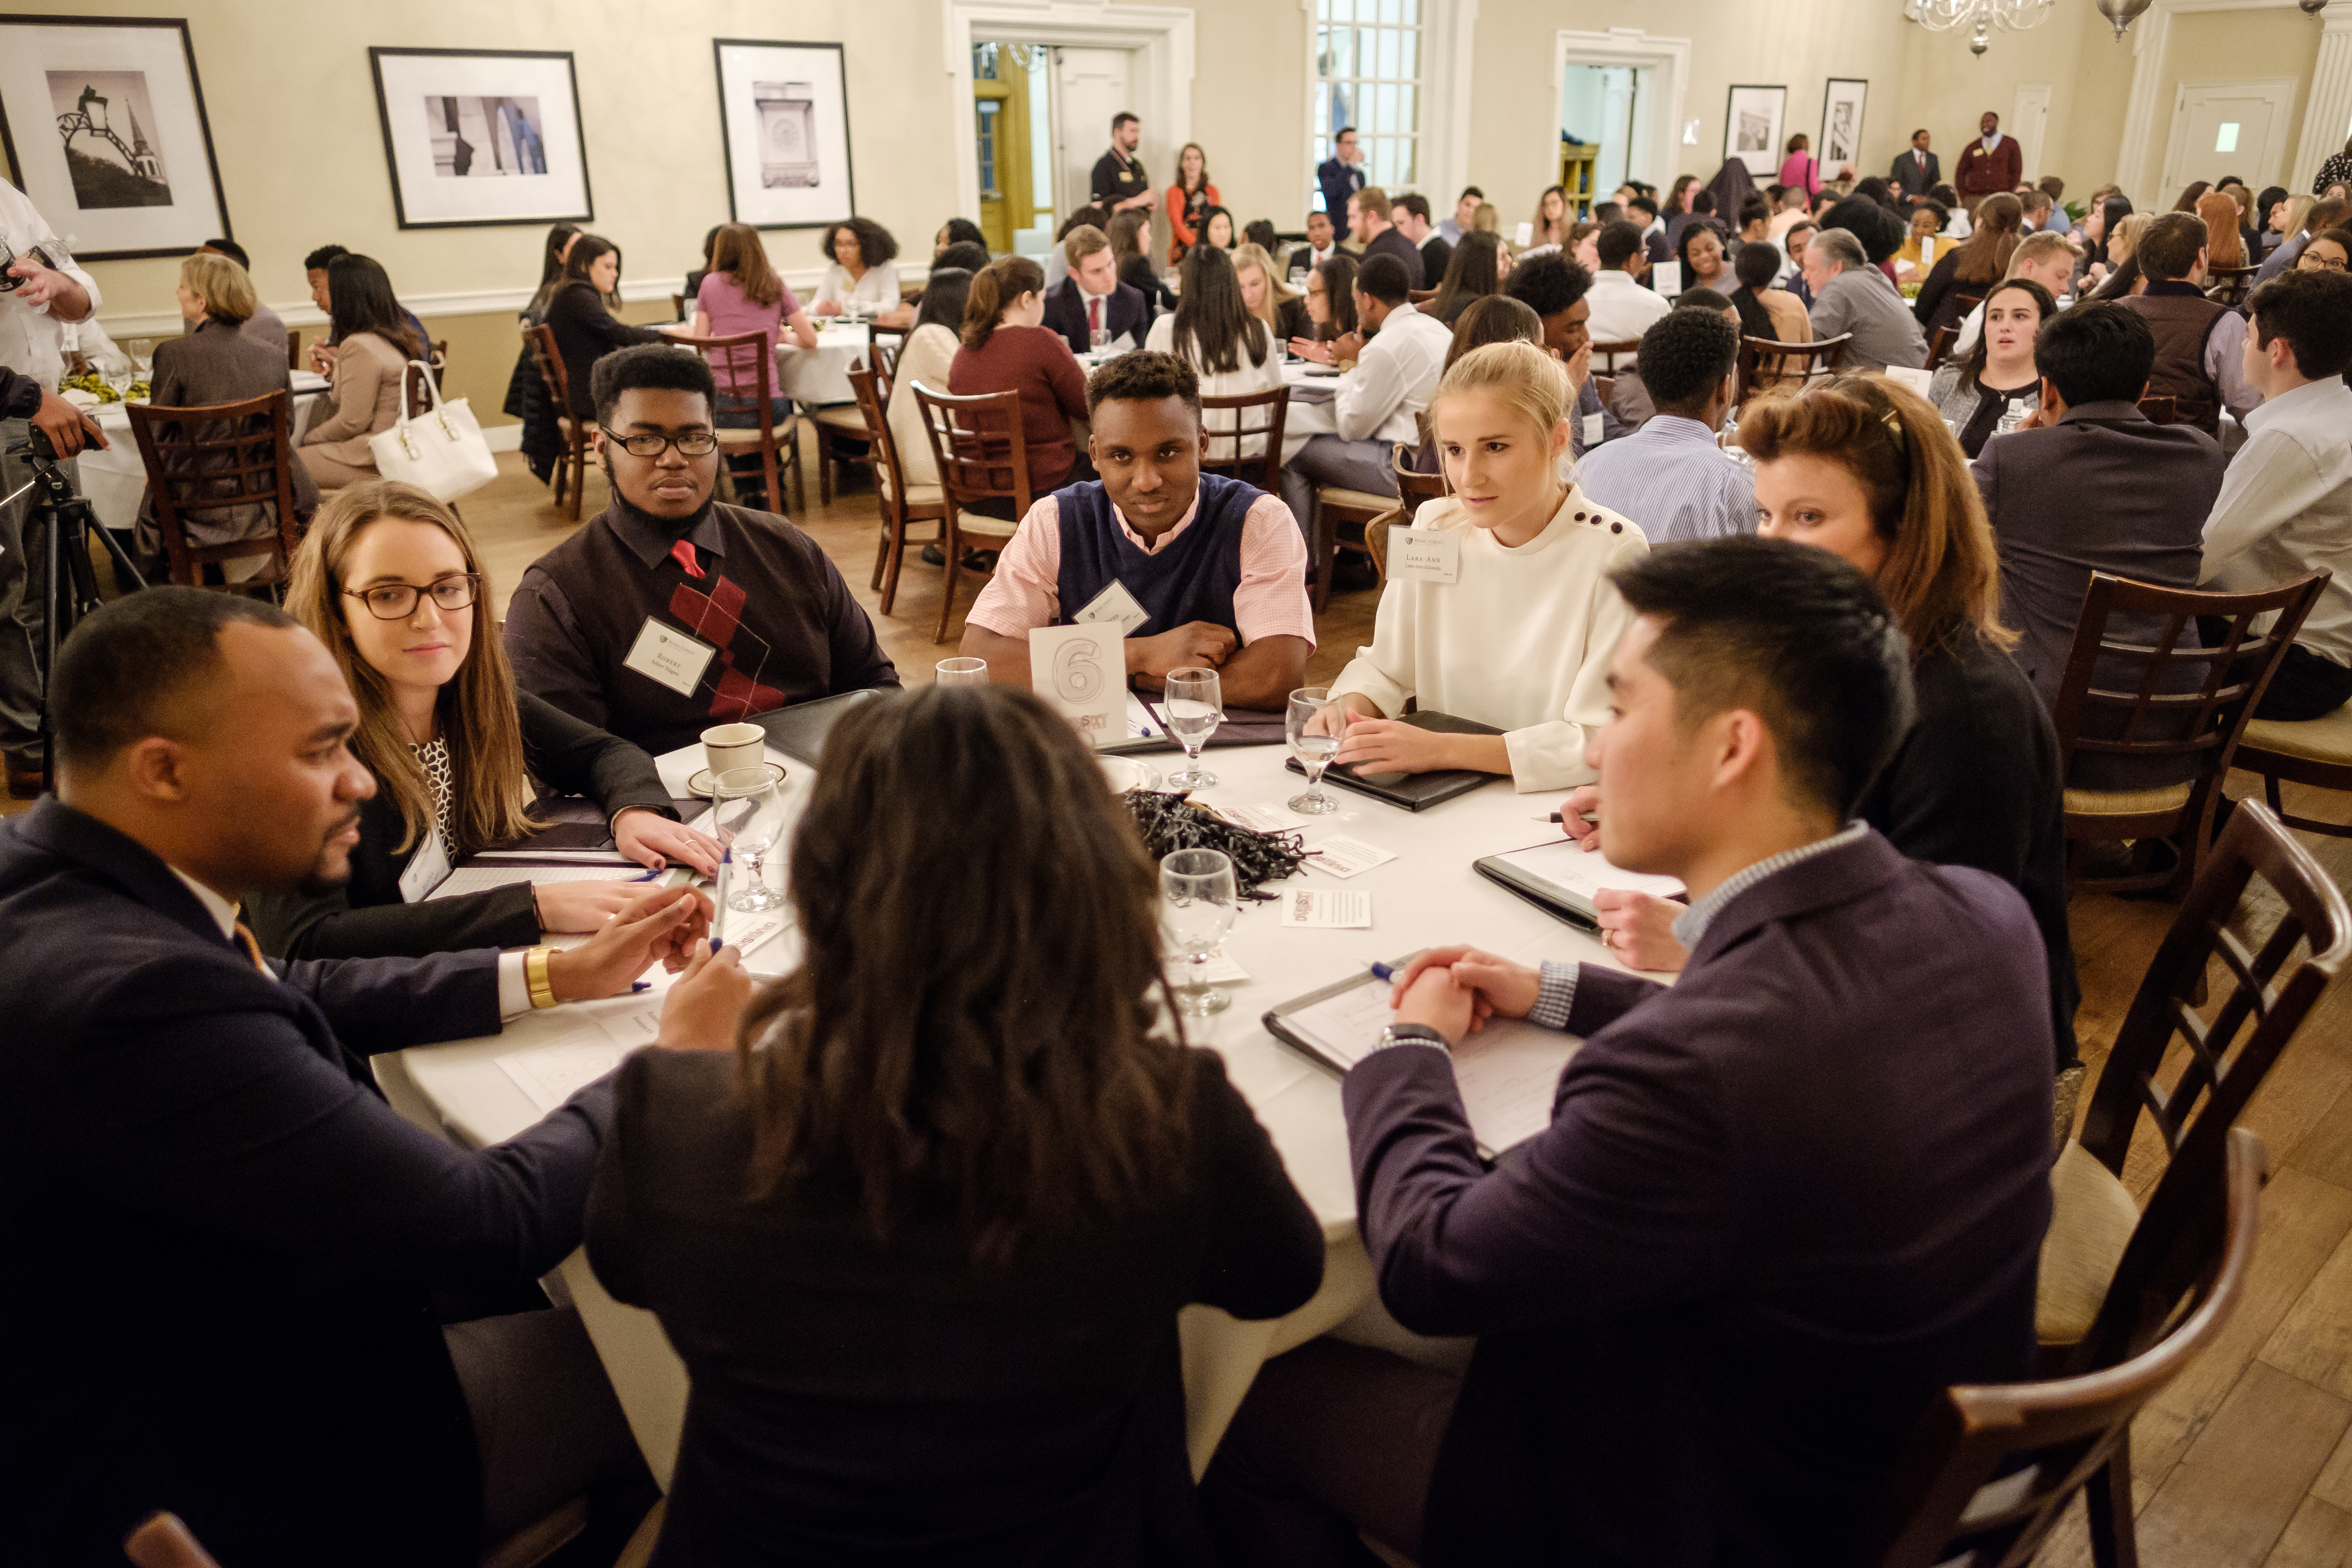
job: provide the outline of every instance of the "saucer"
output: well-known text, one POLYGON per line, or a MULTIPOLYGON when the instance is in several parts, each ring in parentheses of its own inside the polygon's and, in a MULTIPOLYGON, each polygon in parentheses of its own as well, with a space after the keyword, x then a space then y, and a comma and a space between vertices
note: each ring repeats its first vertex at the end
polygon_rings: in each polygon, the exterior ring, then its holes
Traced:
MULTIPOLYGON (((698 797, 708 798, 714 793, 711 771, 706 768, 693 774, 687 785, 688 794, 698 797)), ((772 775, 771 783, 781 783, 787 775, 787 770, 781 764, 770 762, 760 764, 769 770, 772 775)))
POLYGON ((1123 793, 1132 790, 1157 791, 1161 787, 1162 776, 1158 771, 1132 758, 1114 755, 1097 757, 1097 762, 1115 792, 1123 793))

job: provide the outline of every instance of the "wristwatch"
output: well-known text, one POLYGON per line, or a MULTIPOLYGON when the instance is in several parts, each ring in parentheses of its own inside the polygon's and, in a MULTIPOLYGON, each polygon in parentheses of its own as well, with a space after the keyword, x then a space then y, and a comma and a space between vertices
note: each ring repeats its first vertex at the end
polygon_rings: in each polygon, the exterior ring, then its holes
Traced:
POLYGON ((1433 1027, 1424 1025, 1405 1023, 1391 1025, 1385 1027, 1372 1049, 1377 1051, 1405 1044, 1423 1044, 1451 1051, 1444 1036, 1433 1027))

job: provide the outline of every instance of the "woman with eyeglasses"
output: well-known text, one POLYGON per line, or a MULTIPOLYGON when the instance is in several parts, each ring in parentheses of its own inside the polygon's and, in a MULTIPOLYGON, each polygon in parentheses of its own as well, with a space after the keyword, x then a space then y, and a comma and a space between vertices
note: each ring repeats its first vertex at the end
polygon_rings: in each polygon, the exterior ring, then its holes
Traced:
POLYGON ((348 744, 376 778, 377 793, 357 808, 360 837, 346 886, 320 893, 260 895, 247 903, 248 919, 268 952, 290 958, 410 956, 476 948, 532 946, 549 933, 592 932, 643 888, 628 878, 515 886, 424 901, 451 864, 490 845, 524 838, 548 823, 533 813, 536 782, 595 802, 616 848, 631 861, 656 871, 677 862, 716 872, 719 845, 681 823, 647 753, 517 689, 493 617, 490 591, 467 527, 448 507, 415 487, 377 479, 345 489, 320 511, 294 560, 287 605, 333 653, 358 705, 358 725, 348 744))
POLYGON ((2352 262, 2352 230, 2339 227, 2314 235, 2306 243, 2295 264, 2297 270, 2325 270, 2344 272, 2352 262))

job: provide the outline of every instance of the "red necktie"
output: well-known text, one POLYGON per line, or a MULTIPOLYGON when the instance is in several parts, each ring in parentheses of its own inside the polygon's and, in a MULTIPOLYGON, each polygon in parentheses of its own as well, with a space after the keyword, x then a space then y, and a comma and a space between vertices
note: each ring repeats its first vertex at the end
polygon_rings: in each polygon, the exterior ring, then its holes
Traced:
POLYGON ((1102 299, 1089 296, 1089 333, 1101 331, 1103 326, 1102 316, 1102 299))
POLYGON ((670 553, 679 563, 688 576, 698 579, 704 577, 706 574, 698 565, 694 547, 689 540, 681 539, 674 542, 670 553))

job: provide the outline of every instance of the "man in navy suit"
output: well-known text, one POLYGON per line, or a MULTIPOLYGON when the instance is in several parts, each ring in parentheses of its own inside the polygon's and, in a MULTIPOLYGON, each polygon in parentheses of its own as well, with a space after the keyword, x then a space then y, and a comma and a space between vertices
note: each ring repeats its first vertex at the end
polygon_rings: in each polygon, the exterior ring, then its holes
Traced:
POLYGON ((1934 186, 1940 182, 1940 165, 1938 156, 1930 150, 1931 132, 1924 128, 1915 132, 1909 147, 1896 154, 1890 168, 1889 179, 1897 195, 1916 205, 1929 199, 1934 186))
POLYGON ((1093 226, 1080 226, 1064 237, 1062 247, 1068 269, 1066 277, 1045 292, 1042 324, 1062 334, 1075 353, 1087 353, 1094 345, 1091 335, 1097 326, 1107 334, 1104 344, 1140 349, 1152 317, 1151 306, 1139 290, 1118 280, 1117 264, 1107 236, 1093 226))
POLYGON ((1471 1563, 1815 1564, 1853 1558, 1857 1529, 1919 1418, 1946 1384, 2020 1379, 2031 1370, 2038 1248, 2049 1216, 2053 1050, 2043 947, 2023 898, 1990 874, 1907 861, 1852 812, 1909 722, 1908 649, 1867 580, 1823 551, 1742 536, 1662 550, 1614 574, 1637 619, 1613 655, 1611 722, 1594 743, 1612 861, 1683 879, 1692 901, 1675 924, 1693 959, 1671 990, 1601 964, 1523 966, 1463 947, 1425 952, 1398 982, 1393 1025, 1343 1084, 1362 1234, 1385 1307, 1411 1331, 1479 1338, 1463 1377, 1324 1340, 1267 1364, 1222 1446, 1204 1497, 1233 1563, 1350 1562, 1359 1528, 1429 1568, 1471 1563), (1463 1110, 1447 1052, 1487 1016, 1520 1016, 1585 1038, 1556 1088, 1550 1127, 1485 1168, 1463 1110))
POLYGON ((373 776, 347 749, 358 714, 331 654, 273 606, 196 589, 162 586, 107 605, 62 649, 51 685, 59 791, 0 835, 0 1253, 13 1286, 0 1295, 0 1563, 119 1564, 123 1533, 156 1508, 175 1511, 226 1563, 455 1567, 586 1490, 646 1483, 626 1426, 570 1311, 452 1312, 455 1296, 516 1295, 580 1243, 592 1167, 613 1119, 612 1079, 599 1080, 508 1143, 468 1152, 401 1119, 374 1089, 369 1054, 499 1031, 502 1019, 565 999, 624 994, 650 963, 701 947, 665 1005, 665 1043, 719 1043, 707 1016, 746 991, 733 959, 708 954, 706 903, 684 889, 651 891, 572 952, 269 964, 236 913, 239 900, 258 889, 332 883, 343 875, 373 776))

